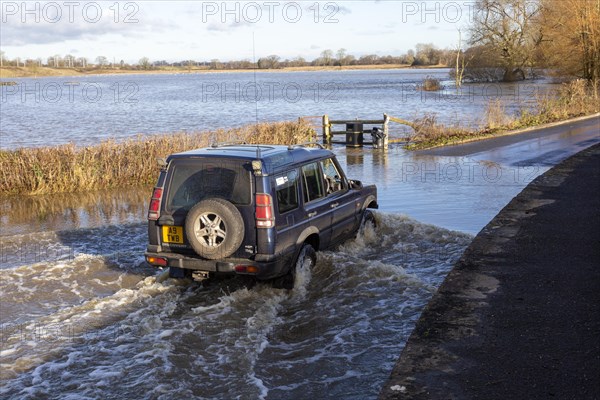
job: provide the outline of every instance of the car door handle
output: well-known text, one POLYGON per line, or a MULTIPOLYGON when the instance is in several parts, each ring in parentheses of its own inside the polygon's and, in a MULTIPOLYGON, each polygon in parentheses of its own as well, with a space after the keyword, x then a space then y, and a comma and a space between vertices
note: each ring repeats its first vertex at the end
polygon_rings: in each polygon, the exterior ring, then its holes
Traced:
POLYGON ((311 218, 317 215, 317 212, 316 211, 308 213, 308 217, 311 218))
POLYGON ((329 206, 332 208, 335 208, 339 206, 339 203, 333 203, 329 206))

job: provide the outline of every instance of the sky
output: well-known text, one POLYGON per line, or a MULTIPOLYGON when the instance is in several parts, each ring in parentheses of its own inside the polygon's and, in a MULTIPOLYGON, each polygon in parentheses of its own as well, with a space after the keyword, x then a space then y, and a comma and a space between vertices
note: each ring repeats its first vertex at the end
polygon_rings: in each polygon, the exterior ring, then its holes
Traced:
POLYGON ((26 2, 1 0, 0 5, 0 48, 8 59, 46 58, 50 56, 71 54, 77 57, 85 57, 92 62, 99 56, 105 56, 110 61, 136 63, 143 57, 148 57, 151 61, 164 60, 171 62, 191 59, 196 61, 256 59, 274 54, 284 59, 291 59, 301 56, 308 60, 318 57, 323 50, 330 49, 335 52, 342 47, 356 57, 368 54, 401 56, 418 43, 432 43, 439 48, 456 48, 458 41, 458 29, 464 29, 472 16, 473 1, 395 1, 391 0, 309 1, 47 1, 26 2))

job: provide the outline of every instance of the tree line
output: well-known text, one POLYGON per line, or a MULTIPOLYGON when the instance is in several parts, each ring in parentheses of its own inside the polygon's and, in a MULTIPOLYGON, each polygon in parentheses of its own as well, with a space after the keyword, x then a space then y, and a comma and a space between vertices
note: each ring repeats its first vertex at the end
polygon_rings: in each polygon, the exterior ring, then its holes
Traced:
POLYGON ((380 56, 376 54, 369 54, 358 57, 351 54, 343 47, 335 52, 329 49, 322 51, 319 57, 312 60, 307 60, 300 56, 290 59, 283 59, 277 55, 271 55, 259 58, 255 63, 248 59, 225 61, 217 59, 211 59, 210 61, 184 60, 173 62, 162 60, 151 61, 148 57, 143 57, 136 63, 128 63, 123 60, 110 59, 105 56, 99 56, 91 61, 85 57, 76 57, 70 54, 63 56, 57 54, 46 58, 28 59, 23 60, 16 58, 10 60, 5 57, 2 51, 2 66, 65 68, 81 68, 85 69, 104 68, 151 70, 166 67, 193 68, 202 68, 215 70, 240 69, 277 69, 291 67, 322 66, 377 65, 396 65, 427 66, 436 65, 449 66, 454 57, 452 49, 439 49, 433 44, 418 43, 415 50, 408 50, 405 54, 380 56))

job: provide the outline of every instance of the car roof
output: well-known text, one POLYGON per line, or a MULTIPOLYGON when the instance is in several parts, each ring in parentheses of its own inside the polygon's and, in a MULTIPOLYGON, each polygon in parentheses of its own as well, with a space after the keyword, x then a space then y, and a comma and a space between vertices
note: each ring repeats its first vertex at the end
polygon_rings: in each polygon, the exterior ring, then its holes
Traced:
POLYGON ((294 164, 301 164, 312 160, 316 160, 333 156, 332 152, 326 149, 298 146, 270 145, 260 144, 262 145, 226 145, 202 148, 173 154, 167 158, 167 162, 178 159, 209 158, 234 159, 244 161, 261 160, 263 164, 263 169, 265 173, 271 174, 283 169, 287 166, 294 164))

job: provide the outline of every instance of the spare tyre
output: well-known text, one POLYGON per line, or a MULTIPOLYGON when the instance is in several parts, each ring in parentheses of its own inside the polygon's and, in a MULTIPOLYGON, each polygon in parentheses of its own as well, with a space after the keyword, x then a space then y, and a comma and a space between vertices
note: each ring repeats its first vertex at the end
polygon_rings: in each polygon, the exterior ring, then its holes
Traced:
POLYGON ((241 245, 244 237, 244 223, 241 215, 238 209, 231 203, 223 199, 217 198, 206 199, 201 201, 191 208, 187 215, 185 222, 185 232, 189 243, 196 253, 202 257, 213 260, 227 257, 234 253, 241 245))

